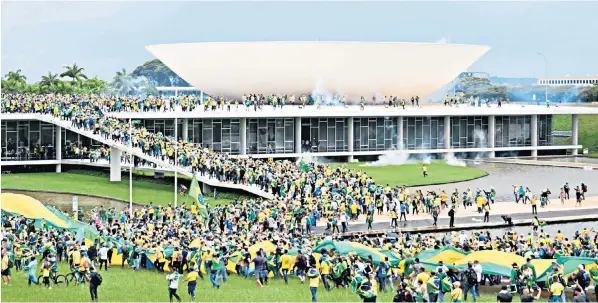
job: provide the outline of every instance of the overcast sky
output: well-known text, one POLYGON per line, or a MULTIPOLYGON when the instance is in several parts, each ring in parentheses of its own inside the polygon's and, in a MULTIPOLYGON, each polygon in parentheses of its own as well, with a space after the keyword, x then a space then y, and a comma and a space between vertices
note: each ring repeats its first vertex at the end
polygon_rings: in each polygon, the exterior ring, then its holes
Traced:
POLYGON ((20 68, 32 81, 49 72, 59 73, 64 65, 75 62, 85 68, 87 75, 108 79, 123 67, 131 70, 153 56, 145 50, 144 45, 168 43, 214 41, 307 40, 439 42, 489 45, 492 49, 468 70, 489 72, 492 76, 537 77, 544 75, 544 63, 538 52, 545 53, 548 63, 548 75, 553 76, 598 74, 598 17, 598 2, 409 2, 288 2, 174 2, 170 1, 150 2, 1 2, 1 60, 2 76, 8 71, 20 68))

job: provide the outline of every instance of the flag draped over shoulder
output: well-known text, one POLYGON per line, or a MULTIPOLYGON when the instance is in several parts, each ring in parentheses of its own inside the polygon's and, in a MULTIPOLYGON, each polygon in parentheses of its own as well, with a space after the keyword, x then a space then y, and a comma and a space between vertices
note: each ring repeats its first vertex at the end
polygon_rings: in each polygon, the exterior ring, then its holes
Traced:
POLYGON ((209 217, 208 216, 207 208, 207 204, 204 199, 201 189, 197 180, 196 176, 194 176, 190 185, 188 195, 192 197, 195 201, 198 207, 198 211, 201 216, 205 218, 209 217))

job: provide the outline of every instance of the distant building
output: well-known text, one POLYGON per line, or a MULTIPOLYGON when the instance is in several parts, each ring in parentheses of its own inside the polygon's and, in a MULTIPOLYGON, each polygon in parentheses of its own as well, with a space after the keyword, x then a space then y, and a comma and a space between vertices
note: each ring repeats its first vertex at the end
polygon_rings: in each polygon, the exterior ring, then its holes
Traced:
POLYGON ((585 86, 598 85, 598 75, 594 76, 575 76, 555 77, 551 77, 539 78, 537 81, 537 85, 560 86, 585 86))

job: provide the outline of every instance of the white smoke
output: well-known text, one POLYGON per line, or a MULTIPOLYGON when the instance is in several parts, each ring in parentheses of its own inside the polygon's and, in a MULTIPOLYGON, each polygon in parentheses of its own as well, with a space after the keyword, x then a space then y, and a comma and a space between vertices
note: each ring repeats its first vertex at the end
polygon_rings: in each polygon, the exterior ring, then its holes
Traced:
POLYGON ((314 156, 310 153, 303 153, 299 159, 298 162, 304 161, 302 162, 309 163, 322 164, 331 163, 331 161, 325 157, 320 157, 314 156))
POLYGON ((394 150, 389 153, 384 154, 380 156, 377 161, 365 163, 360 166, 378 166, 399 165, 408 164, 409 160, 409 155, 406 151, 402 149, 397 149, 399 150, 394 150))
POLYGON ((337 91, 336 94, 329 91, 326 87, 323 80, 320 77, 316 82, 312 91, 311 96, 314 101, 314 104, 318 104, 326 106, 328 105, 335 106, 343 106, 341 101, 342 95, 342 91, 337 91))
POLYGON ((462 160, 455 157, 453 153, 447 153, 445 156, 445 161, 448 165, 455 166, 459 166, 463 167, 467 165, 466 164, 465 161, 462 160))
MULTIPOLYGON (((488 145, 487 135, 486 134, 482 129, 476 128, 474 131, 474 143, 476 148, 486 148, 488 145)), ((475 154, 474 160, 474 164, 479 164, 481 159, 482 159, 483 153, 484 152, 479 152, 475 154)))

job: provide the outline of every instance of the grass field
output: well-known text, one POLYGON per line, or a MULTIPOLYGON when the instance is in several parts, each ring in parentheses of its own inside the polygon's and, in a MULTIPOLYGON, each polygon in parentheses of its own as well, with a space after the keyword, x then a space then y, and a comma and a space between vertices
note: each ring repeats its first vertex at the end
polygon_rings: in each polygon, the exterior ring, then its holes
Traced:
MULTIPOLYGON (((300 284, 298 279, 290 278, 289 284, 285 285, 282 280, 271 280, 265 288, 257 289, 253 279, 246 280, 236 276, 230 276, 228 283, 223 284, 219 289, 213 289, 207 276, 205 281, 199 280, 196 290, 196 301, 205 302, 308 302, 312 300, 308 284, 300 284)), ((107 272, 101 271, 103 282, 98 291, 99 302, 168 302, 168 285, 164 275, 153 271, 146 271, 134 272, 130 269, 121 270, 118 266, 117 268, 110 268, 107 272)), ((48 289, 33 285, 28 288, 26 274, 22 272, 16 273, 13 267, 13 282, 11 287, 3 286, 1 292, 3 302, 90 302, 89 288, 87 284, 83 286, 55 287, 48 289)), ((317 294, 319 300, 325 302, 361 302, 360 298, 347 289, 335 289, 327 293, 321 283, 317 294)), ((178 293, 183 301, 190 301, 191 299, 187 292, 186 283, 181 280, 178 293)), ((391 302, 394 295, 390 290, 388 293, 379 293, 377 302, 391 302)), ((482 295, 480 302, 496 302, 495 294, 482 295)), ((62 264, 58 272, 63 274, 67 267, 62 264)), ((467 301, 474 301, 469 297, 467 301)))
POLYGON ((390 184, 391 186, 404 184, 408 186, 455 182, 462 181, 484 176, 488 173, 479 169, 469 167, 453 166, 449 165, 442 161, 434 161, 427 165, 428 171, 428 177, 423 177, 422 168, 422 163, 412 164, 381 166, 360 166, 365 163, 335 163, 330 165, 336 167, 345 164, 348 168, 365 171, 368 175, 374 178, 375 182, 383 185, 390 184))
MULTIPOLYGON (((578 141, 584 148, 588 148, 590 153, 594 155, 598 155, 598 148, 596 147, 598 144, 598 118, 594 115, 579 115, 579 125, 578 141)), ((572 119, 571 115, 553 115, 553 129, 561 131, 571 131, 572 125, 572 119)), ((563 143, 570 144, 571 142, 570 138, 566 138, 563 143)))
MULTIPOLYGON (((123 177, 120 182, 111 182, 106 174, 86 171, 76 171, 68 173, 32 173, 8 174, 2 176, 2 188, 37 190, 44 190, 96 195, 101 196, 129 200, 129 181, 128 177, 123 177)), ((151 201, 158 205, 166 205, 174 201, 174 186, 163 180, 156 180, 149 178, 138 176, 134 176, 133 185, 133 202, 148 204, 151 201)), ((208 200, 210 204, 217 204, 230 203, 232 199, 225 198, 226 194, 221 194, 222 198, 216 200, 212 199, 208 200)), ((186 196, 178 195, 178 202, 185 201, 186 196)), ((188 185, 189 181, 183 181, 188 185)))
MULTIPOLYGON (((55 191, 82 194, 87 194, 129 200, 129 180, 124 175, 120 182, 110 182, 106 173, 86 171, 72 171, 58 174, 54 173, 32 173, 10 174, 2 176, 2 188, 55 191)), ((451 166, 441 161, 435 161, 428 165, 429 177, 423 178, 421 164, 407 164, 398 166, 362 167, 362 163, 344 163, 348 168, 362 169, 375 179, 376 183, 395 185, 419 185, 454 182, 466 180, 486 175, 484 171, 478 169, 467 167, 451 166)), ((135 172, 133 183, 133 198, 134 202, 147 204, 151 201, 159 205, 165 205, 174 201, 173 187, 171 179, 160 180, 148 177, 147 173, 135 172)), ((212 199, 208 200, 210 204, 226 204, 237 198, 243 198, 230 194, 220 192, 217 200, 212 199)), ((179 194, 178 201, 184 201, 187 197, 179 194)), ((179 184, 189 184, 188 180, 181 179, 179 184)), ((330 166, 337 167, 343 163, 334 163, 330 166)))

